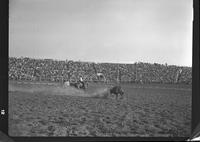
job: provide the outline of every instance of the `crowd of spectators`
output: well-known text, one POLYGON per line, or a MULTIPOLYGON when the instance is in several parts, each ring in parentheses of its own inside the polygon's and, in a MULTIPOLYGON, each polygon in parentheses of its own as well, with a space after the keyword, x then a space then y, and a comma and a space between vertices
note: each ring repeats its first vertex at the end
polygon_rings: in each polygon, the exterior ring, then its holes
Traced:
POLYGON ((96 74, 101 72, 105 77, 106 81, 111 82, 115 81, 128 82, 152 83, 181 83, 192 84, 192 67, 183 67, 172 65, 166 65, 168 64, 163 65, 154 63, 154 64, 138 62, 133 64, 125 64, 103 63, 85 62, 68 60, 62 61, 55 60, 51 59, 35 59, 24 57, 19 58, 13 57, 9 57, 9 80, 29 80, 50 81, 54 81, 56 82, 68 80, 71 81, 75 81, 82 76, 86 81, 100 81, 96 74))

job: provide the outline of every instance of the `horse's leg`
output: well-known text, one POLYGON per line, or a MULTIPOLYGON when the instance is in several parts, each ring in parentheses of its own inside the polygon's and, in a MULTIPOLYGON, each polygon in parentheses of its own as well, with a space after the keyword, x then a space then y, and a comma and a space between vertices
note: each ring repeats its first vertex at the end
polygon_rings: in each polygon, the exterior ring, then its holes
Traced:
POLYGON ((77 87, 77 84, 75 83, 72 85, 75 87, 77 87))
POLYGON ((118 94, 116 94, 116 100, 118 100, 118 94))
POLYGON ((122 94, 122 98, 123 100, 125 96, 123 95, 125 94, 122 94))
POLYGON ((80 89, 80 84, 77 84, 77 88, 80 89))
POLYGON ((120 95, 120 99, 123 99, 123 95, 121 93, 120 95))

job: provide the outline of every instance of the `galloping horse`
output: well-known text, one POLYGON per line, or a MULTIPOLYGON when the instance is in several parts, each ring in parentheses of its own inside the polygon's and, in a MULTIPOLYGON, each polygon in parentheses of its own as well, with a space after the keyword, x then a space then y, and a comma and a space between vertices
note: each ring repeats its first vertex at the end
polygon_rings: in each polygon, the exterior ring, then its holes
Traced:
POLYGON ((79 82, 72 82, 66 81, 64 84, 64 86, 72 86, 78 89, 84 89, 85 90, 88 85, 86 84, 88 83, 77 81, 79 82))

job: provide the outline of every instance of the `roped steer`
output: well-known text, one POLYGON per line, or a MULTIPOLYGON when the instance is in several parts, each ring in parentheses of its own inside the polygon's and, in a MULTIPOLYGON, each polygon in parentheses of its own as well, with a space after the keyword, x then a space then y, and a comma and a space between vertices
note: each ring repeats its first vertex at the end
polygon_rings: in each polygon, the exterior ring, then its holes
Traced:
POLYGON ((120 87, 122 86, 115 86, 110 89, 110 94, 114 94, 116 97, 117 100, 120 94, 121 98, 123 98, 124 94, 124 90, 120 87))

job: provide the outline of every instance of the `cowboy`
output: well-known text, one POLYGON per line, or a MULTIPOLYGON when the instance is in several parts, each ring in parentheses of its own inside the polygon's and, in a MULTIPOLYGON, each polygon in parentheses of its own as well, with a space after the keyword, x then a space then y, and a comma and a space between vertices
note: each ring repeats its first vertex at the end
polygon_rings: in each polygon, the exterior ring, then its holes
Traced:
POLYGON ((85 88, 85 85, 82 77, 80 77, 79 81, 82 85, 82 88, 85 88))

